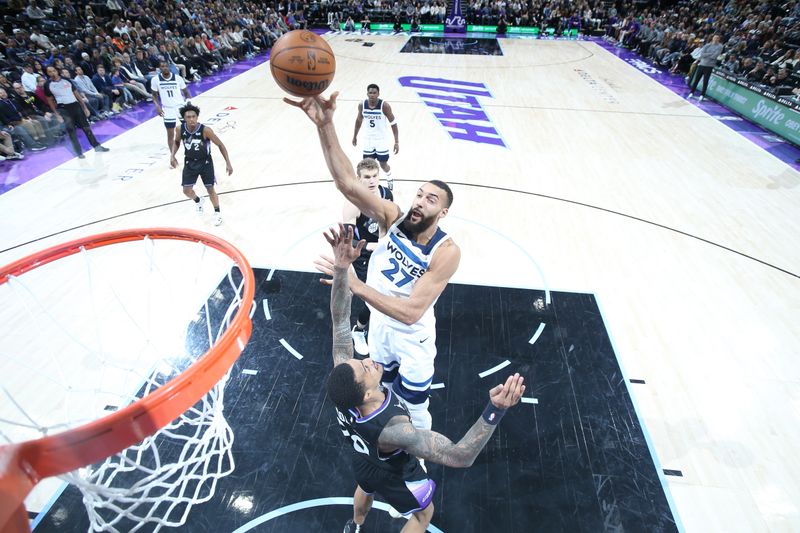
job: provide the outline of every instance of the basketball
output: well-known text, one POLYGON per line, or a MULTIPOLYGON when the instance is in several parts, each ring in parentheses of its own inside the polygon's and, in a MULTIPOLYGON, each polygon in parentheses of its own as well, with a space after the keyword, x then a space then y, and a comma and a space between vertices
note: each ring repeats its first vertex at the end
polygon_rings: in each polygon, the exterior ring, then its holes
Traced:
POLYGON ((272 48, 270 59, 270 67, 273 78, 282 89, 292 95, 300 97, 313 96, 320 94, 328 88, 335 74, 336 61, 330 46, 323 38, 307 30, 295 30, 285 34, 276 41, 272 48))

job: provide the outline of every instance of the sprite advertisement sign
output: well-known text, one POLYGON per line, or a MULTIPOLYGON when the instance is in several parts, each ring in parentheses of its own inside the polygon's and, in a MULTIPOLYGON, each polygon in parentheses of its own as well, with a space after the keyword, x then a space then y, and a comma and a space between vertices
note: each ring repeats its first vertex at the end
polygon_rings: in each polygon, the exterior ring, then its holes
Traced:
POLYGON ((719 103, 791 142, 800 146, 800 113, 790 107, 746 87, 735 81, 713 74, 710 80, 707 94, 719 103))

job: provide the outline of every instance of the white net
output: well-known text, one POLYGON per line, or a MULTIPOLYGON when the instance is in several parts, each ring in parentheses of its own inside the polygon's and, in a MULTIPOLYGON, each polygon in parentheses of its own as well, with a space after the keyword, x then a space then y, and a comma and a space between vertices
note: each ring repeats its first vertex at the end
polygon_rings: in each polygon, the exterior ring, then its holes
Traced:
MULTIPOLYGON (((162 387, 214 346, 240 308, 244 282, 231 257, 199 242, 146 239, 83 251, 35 269, 0 285, 0 319, 10 326, 0 349, 0 444, 22 442, 80 426, 122 408, 162 387)), ((61 477, 81 489, 92 531, 156 531, 163 527, 184 524, 192 506, 212 498, 218 479, 233 471, 233 433, 223 414, 226 375, 189 410, 151 436, 98 464, 90 465, 61 477)))

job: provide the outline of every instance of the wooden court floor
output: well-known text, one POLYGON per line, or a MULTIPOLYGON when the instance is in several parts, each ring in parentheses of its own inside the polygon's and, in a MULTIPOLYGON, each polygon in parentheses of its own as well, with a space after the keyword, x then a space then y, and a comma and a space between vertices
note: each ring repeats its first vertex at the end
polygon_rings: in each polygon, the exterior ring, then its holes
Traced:
MULTIPOLYGON (((454 205, 442 225, 460 244, 463 256, 454 283, 592 293, 598 301, 618 359, 628 378, 646 381, 629 389, 660 466, 681 473, 664 477, 677 515, 686 531, 795 531, 800 529, 800 424, 800 245, 800 174, 591 42, 502 40, 503 56, 466 56, 399 53, 407 36, 327 36, 338 59, 334 89, 340 91, 337 126, 342 143, 355 162, 360 152, 350 144, 357 105, 370 82, 381 85, 381 96, 391 102, 400 130, 400 153, 391 159, 398 202, 407 206, 420 182, 438 177, 452 184, 454 205)), ((235 243, 255 265, 311 272, 311 261, 325 248, 320 230, 339 219, 342 201, 328 177, 314 128, 297 110, 285 105, 265 63, 194 99, 231 154, 235 174, 227 178, 215 152, 224 221, 219 228, 197 217, 179 189, 179 171, 168 169, 161 122, 154 118, 107 143, 112 151, 69 162, 0 197, 0 261, 5 263, 56 242, 113 229, 156 226, 183 226, 212 232, 235 243)))

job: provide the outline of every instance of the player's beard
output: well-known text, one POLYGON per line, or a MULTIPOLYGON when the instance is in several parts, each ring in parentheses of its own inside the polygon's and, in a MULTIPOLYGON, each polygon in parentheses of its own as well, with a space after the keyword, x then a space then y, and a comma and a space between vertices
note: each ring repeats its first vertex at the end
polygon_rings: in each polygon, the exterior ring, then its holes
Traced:
POLYGON ((435 224, 437 219, 436 215, 432 215, 428 217, 422 217, 418 222, 412 222, 410 218, 413 211, 410 211, 405 217, 403 225, 406 232, 417 235, 428 229, 435 224))

